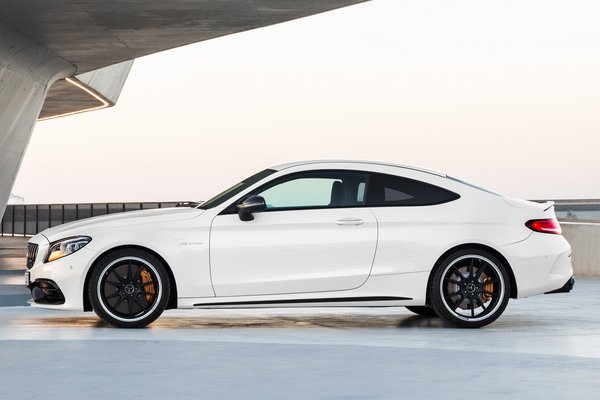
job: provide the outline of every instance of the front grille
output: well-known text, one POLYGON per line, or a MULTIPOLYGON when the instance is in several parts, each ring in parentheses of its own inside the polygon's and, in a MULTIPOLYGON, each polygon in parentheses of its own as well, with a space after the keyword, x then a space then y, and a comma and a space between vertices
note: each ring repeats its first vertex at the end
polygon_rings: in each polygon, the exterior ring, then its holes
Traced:
POLYGON ((29 269, 33 267, 37 255, 38 249, 38 245, 33 243, 28 243, 27 252, 27 268, 29 269))

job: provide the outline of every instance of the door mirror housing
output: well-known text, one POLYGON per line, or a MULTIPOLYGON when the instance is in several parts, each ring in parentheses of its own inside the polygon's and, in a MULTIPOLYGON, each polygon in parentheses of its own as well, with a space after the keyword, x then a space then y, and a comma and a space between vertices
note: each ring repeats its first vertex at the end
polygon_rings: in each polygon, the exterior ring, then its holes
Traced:
POLYGON ((266 208, 266 204, 265 199, 261 196, 256 195, 252 195, 247 198, 237 205, 239 218, 243 221, 252 221, 254 218, 253 213, 258 212, 264 211, 266 208))

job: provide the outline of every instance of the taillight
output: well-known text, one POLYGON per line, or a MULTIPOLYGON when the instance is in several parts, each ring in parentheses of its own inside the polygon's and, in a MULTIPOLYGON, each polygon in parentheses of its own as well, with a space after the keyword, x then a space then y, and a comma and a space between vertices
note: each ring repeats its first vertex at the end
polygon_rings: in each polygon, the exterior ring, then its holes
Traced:
POLYGON ((562 230, 557 220, 553 218, 551 219, 545 219, 531 220, 527 221, 525 225, 532 230, 536 232, 554 234, 558 234, 558 235, 562 234, 562 230))

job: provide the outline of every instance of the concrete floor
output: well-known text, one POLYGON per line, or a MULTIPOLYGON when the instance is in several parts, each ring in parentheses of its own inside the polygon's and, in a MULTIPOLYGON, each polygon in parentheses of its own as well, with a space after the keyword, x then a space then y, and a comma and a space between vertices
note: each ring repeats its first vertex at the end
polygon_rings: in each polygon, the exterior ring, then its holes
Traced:
POLYGON ((28 237, 14 237, 0 236, 0 307, 26 305, 26 301, 31 297, 29 291, 24 286, 24 273, 26 262, 27 245, 28 237))
POLYGON ((477 330, 454 329, 436 318, 419 317, 402 308, 382 308, 222 310, 171 310, 147 329, 129 330, 116 329, 99 321, 93 313, 48 311, 25 306, 29 293, 23 285, 23 254, 26 238, 2 239, 0 255, 0 399, 100 399, 138 396, 145 399, 397 399, 472 398, 499 399, 600 399, 600 278, 578 279, 574 291, 568 294, 546 295, 511 302, 504 315, 490 326, 477 330))
POLYGON ((170 310, 148 328, 137 330, 116 329, 102 323, 91 313, 51 311, 22 306, 0 308, 0 399, 96 399, 138 396, 145 399, 173 398, 230 399, 423 399, 446 398, 521 399, 599 399, 600 393, 600 279, 579 279, 571 294, 544 295, 511 302, 505 314, 491 326, 477 330, 453 329, 437 319, 414 316, 405 309, 385 308, 222 310, 170 310))
POLYGON ((28 237, 20 237, 0 236, 0 270, 18 270, 22 271, 25 270, 27 249, 27 243, 30 238, 28 237))

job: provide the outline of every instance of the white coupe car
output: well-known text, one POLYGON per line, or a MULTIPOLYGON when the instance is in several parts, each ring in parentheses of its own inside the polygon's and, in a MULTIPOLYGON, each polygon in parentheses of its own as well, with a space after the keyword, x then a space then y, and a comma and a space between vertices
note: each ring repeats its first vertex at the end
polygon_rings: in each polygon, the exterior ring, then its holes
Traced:
POLYGON ((56 309, 95 311, 101 319, 120 327, 141 327, 153 322, 165 309, 184 308, 298 307, 319 306, 403 306, 421 315, 436 315, 459 327, 481 327, 499 318, 510 299, 545 293, 570 291, 573 285, 570 244, 563 238, 551 203, 542 204, 506 197, 442 174, 411 167, 370 162, 312 161, 280 165, 255 174, 195 208, 158 209, 101 216, 50 228, 33 237, 29 242, 26 281, 32 293, 32 306, 56 309))

